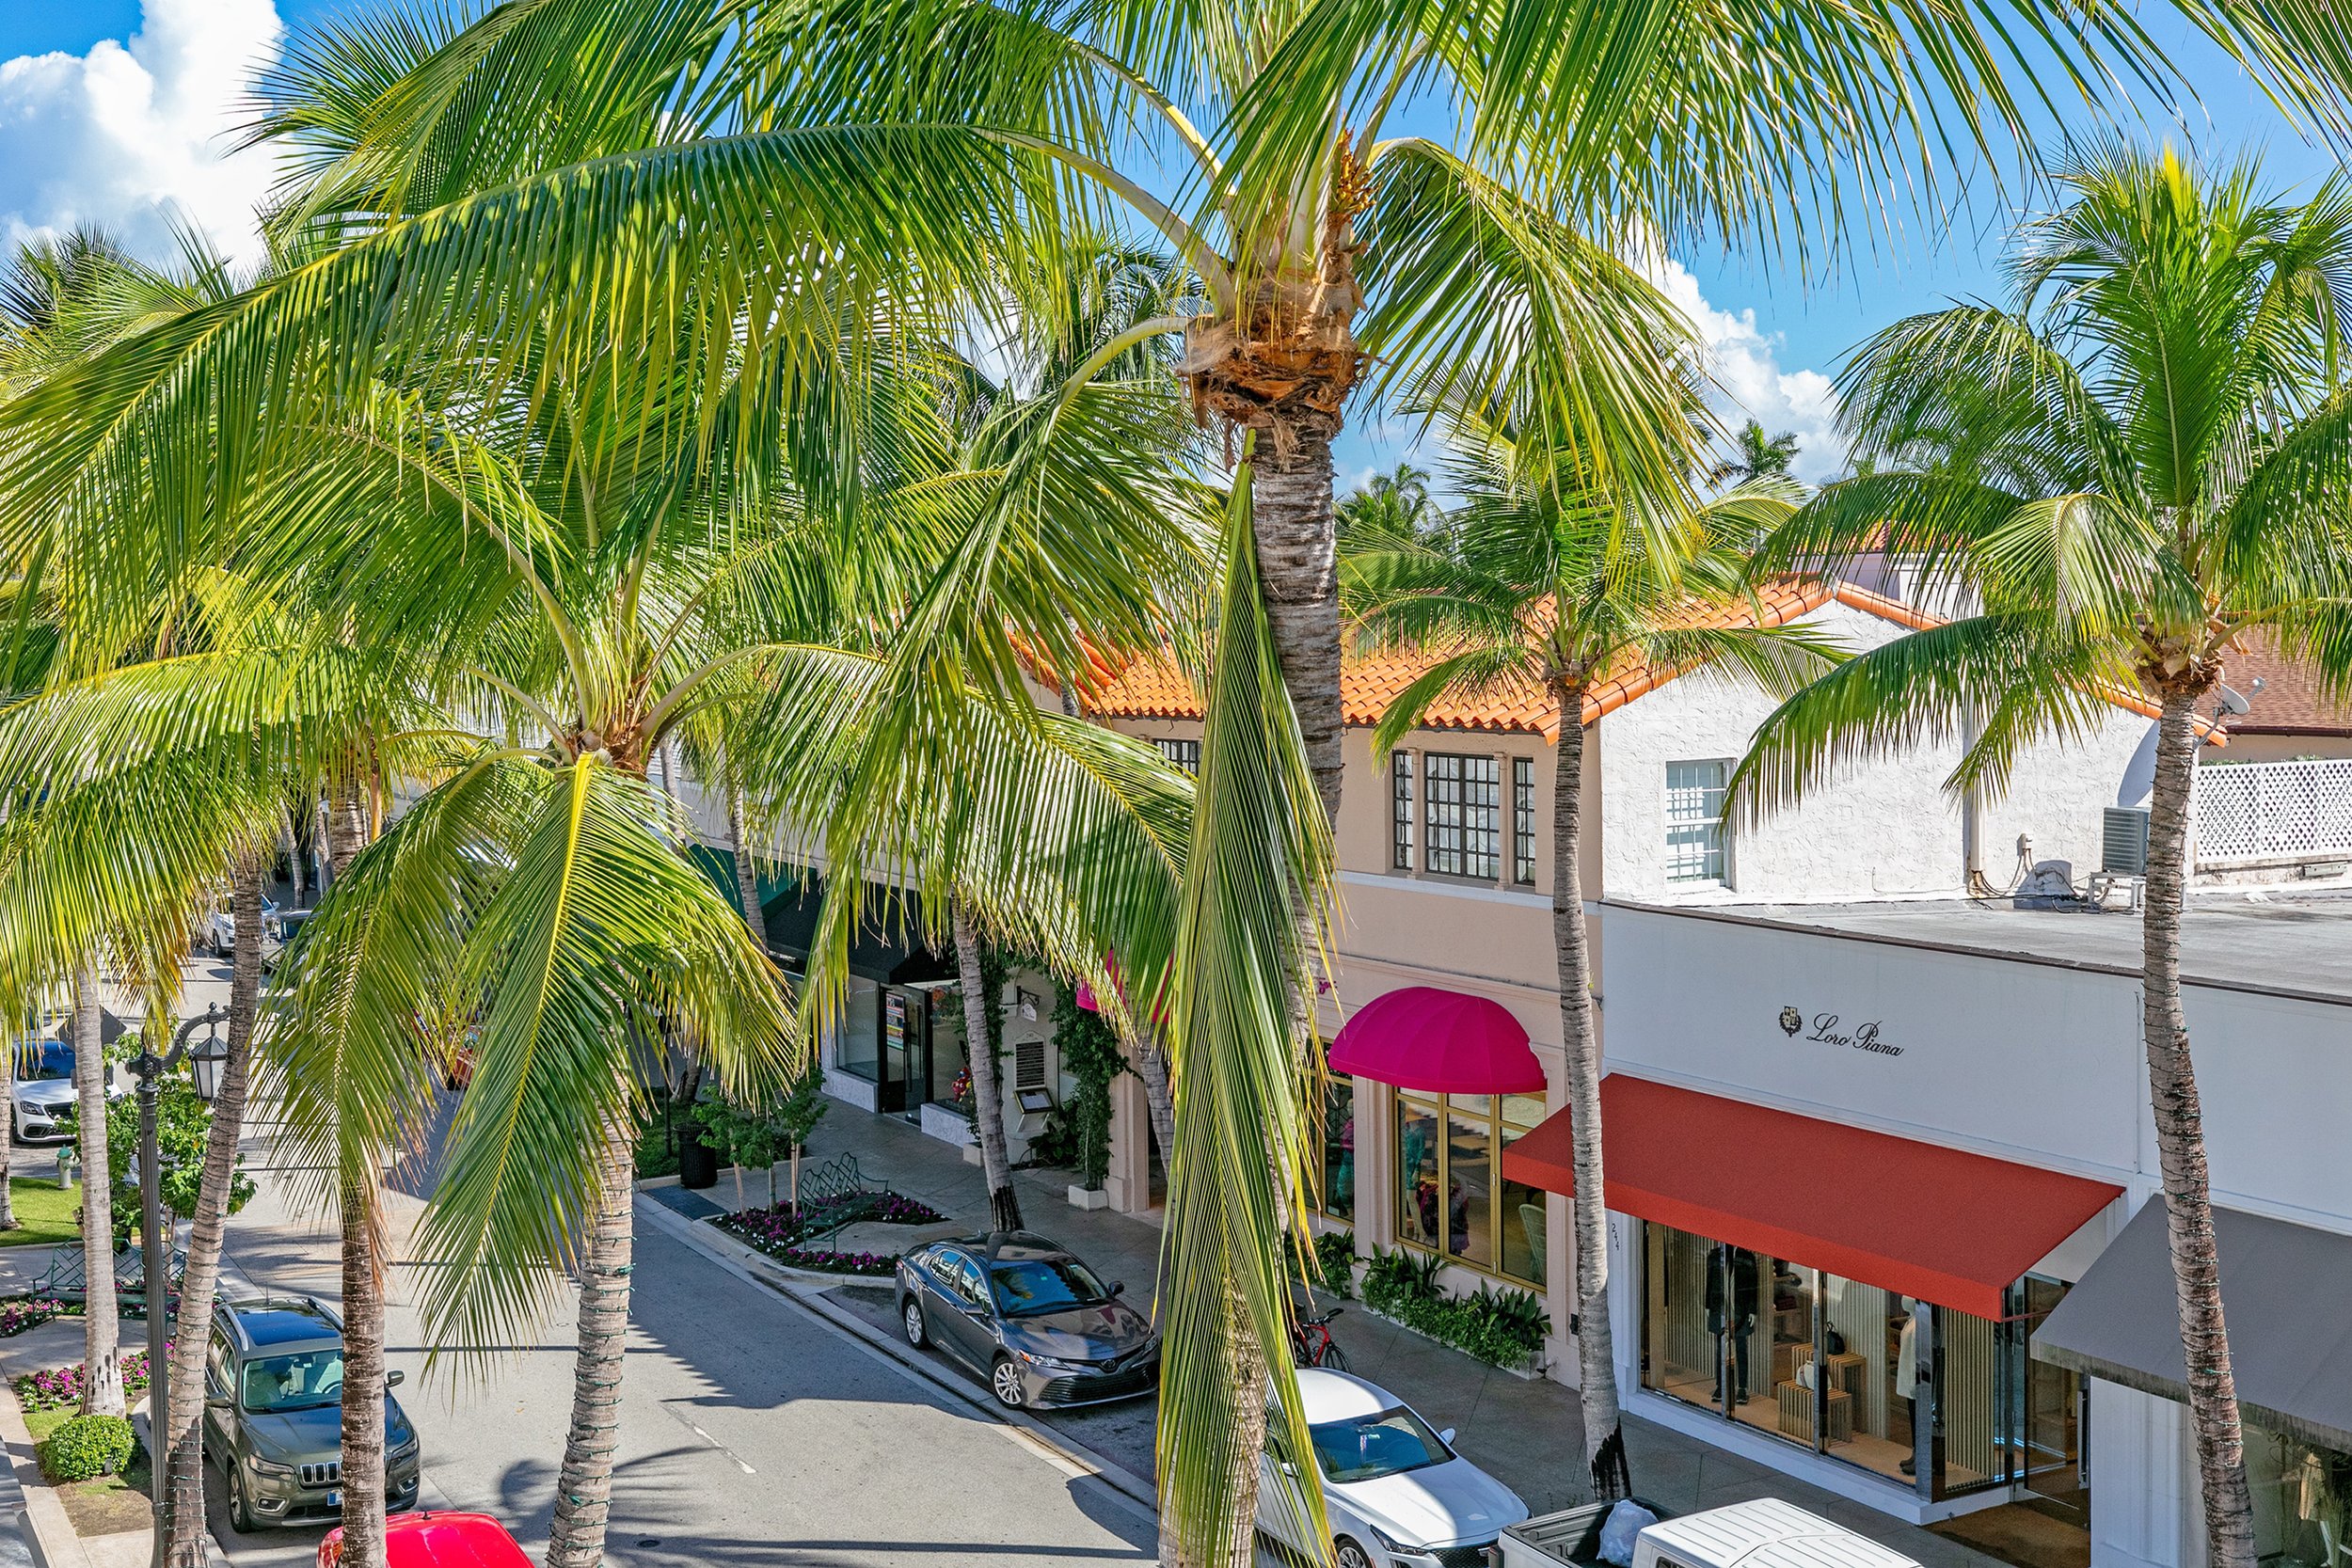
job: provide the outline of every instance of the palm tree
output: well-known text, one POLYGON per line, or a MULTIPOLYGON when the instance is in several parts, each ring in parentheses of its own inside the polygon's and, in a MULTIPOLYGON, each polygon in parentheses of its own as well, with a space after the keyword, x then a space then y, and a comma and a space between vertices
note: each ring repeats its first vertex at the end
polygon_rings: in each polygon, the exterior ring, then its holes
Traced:
POLYGON ((1712 484, 1740 484, 1761 479, 1788 476, 1800 446, 1800 437, 1792 431, 1768 436, 1760 422, 1751 418, 1734 434, 1732 454, 1713 465, 1708 476, 1712 484))
POLYGON ((2143 1028, 2211 1562, 2224 1568, 2254 1562, 2243 1438, 2219 1289, 2208 1177, 2179 972, 2200 708, 2246 635, 2257 630, 2316 666, 2332 687, 2352 682, 2346 591, 2352 553, 2352 395, 2343 389, 2339 346, 2352 316, 2352 185, 2334 178, 2300 205, 2267 198, 2250 163, 2216 168, 2176 155, 2109 145, 2073 154, 2059 175, 2066 204, 2020 229, 2009 307, 1960 306, 1901 321, 1863 345, 1842 378, 1843 420, 1858 444, 1900 467, 1830 486, 1772 542, 1777 559, 1837 562, 1869 547, 1874 528, 1920 561, 1922 578, 1973 592, 1983 612, 1897 640, 1854 659, 1781 707, 1731 781, 1735 800, 1760 810, 1821 785, 1844 759, 1964 736, 1964 753, 1947 787, 2000 786, 2018 750, 2042 734, 2091 734, 2108 690, 2137 688, 2160 705, 2143 926, 2143 1028))
POLYGON ((1391 474, 1375 474, 1363 485, 1335 505, 1337 548, 1343 553, 1371 547, 1380 540, 1402 546, 1412 542, 1438 520, 1427 485, 1429 474, 1408 463, 1400 463, 1391 474))
MULTIPOLYGON (((1680 497, 1613 487, 1597 477, 1580 452, 1525 441, 1517 420, 1491 407, 1449 405, 1438 411, 1455 455, 1453 479, 1463 501, 1424 541, 1352 553, 1343 559, 1343 592, 1365 644, 1425 656, 1429 667, 1391 703, 1374 735, 1374 755, 1384 758, 1441 695, 1541 689, 1556 706, 1551 891, 1569 1117, 1575 1144, 1575 1290, 1585 1456, 1598 1486, 1621 1449, 1609 1307, 1598 1048, 1580 856, 1587 691, 1635 664, 1661 669, 1724 668, 1786 696, 1822 666, 1829 651, 1812 633, 1743 616, 1744 543, 1789 515, 1798 495, 1791 482, 1769 477, 1744 482, 1693 515, 1680 513, 1680 497)), ((1662 344, 1660 375, 1675 377, 1672 345, 1662 344)))

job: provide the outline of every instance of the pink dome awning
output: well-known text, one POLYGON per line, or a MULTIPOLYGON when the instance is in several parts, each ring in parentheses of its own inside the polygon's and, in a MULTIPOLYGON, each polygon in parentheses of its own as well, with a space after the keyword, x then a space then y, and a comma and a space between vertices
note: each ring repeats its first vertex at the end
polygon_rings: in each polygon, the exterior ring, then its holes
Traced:
POLYGON ((1421 1091, 1466 1094, 1543 1093, 1547 1086, 1545 1075, 1531 1048, 1528 1034, 1507 1009, 1490 1000, 1436 988, 1409 987, 1385 993, 1357 1010, 1334 1037, 1328 1057, 1331 1069, 1421 1091))

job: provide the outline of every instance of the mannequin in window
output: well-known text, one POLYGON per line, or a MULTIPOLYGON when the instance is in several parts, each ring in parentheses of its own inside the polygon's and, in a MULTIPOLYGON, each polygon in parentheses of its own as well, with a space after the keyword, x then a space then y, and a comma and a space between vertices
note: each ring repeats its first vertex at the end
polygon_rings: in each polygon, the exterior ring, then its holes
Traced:
POLYGON ((1719 1386, 1710 1402, 1724 1403, 1726 1393, 1733 1407, 1747 1402, 1749 1384, 1750 1340, 1755 1328, 1759 1306, 1759 1268, 1756 1253, 1719 1243, 1713 1251, 1708 1267, 1706 1305, 1709 1333, 1730 1335, 1729 1389, 1719 1386))
MULTIPOLYGON (((1893 1370, 1893 1393, 1904 1402, 1903 1431, 1908 1434, 1915 1430, 1912 1423, 1916 1418, 1912 1412, 1913 1402, 1918 1397, 1919 1379, 1915 1354, 1915 1318, 1904 1298, 1896 1298, 1905 1306, 1899 1320, 1893 1370)), ((1899 1463, 1899 1471, 1905 1476, 1915 1475, 1915 1458, 1906 1458, 1899 1463)))

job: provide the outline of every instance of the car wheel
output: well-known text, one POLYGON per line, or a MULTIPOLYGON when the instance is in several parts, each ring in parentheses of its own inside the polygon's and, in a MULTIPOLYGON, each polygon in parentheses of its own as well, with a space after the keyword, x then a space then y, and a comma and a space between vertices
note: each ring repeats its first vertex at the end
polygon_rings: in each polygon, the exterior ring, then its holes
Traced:
POLYGON ((224 1462, 230 1472, 230 1518, 232 1528, 241 1533, 252 1533, 258 1528, 257 1522, 249 1507, 242 1477, 234 1461, 231 1457, 224 1462))
POLYGON ((991 1378, 991 1387, 1000 1403, 1009 1408, 1021 1409, 1026 1402, 1026 1390, 1019 1367, 1010 1357, 1001 1356, 994 1361, 991 1378))
POLYGON ((1373 1568, 1372 1559, 1361 1544, 1347 1536, 1339 1536, 1334 1541, 1334 1556, 1337 1568, 1373 1568))
POLYGON ((906 1339, 910 1345, 919 1349, 928 1345, 927 1326, 920 1302, 910 1296, 903 1305, 902 1324, 906 1339))

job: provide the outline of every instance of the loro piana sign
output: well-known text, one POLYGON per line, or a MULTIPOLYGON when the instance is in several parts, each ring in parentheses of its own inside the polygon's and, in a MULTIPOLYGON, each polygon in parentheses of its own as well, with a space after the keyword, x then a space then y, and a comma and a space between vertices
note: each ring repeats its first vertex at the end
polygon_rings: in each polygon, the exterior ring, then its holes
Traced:
POLYGON ((1779 1010, 1778 1022, 1784 1034, 1810 1041, 1846 1047, 1857 1051, 1887 1056, 1899 1056, 1905 1048, 1882 1039, 1880 1023, 1874 1020, 1841 1031, 1839 1014, 1823 1012, 1812 1016, 1808 1033, 1806 1017, 1796 1006, 1788 1006, 1779 1010))

